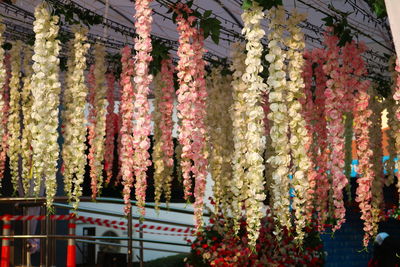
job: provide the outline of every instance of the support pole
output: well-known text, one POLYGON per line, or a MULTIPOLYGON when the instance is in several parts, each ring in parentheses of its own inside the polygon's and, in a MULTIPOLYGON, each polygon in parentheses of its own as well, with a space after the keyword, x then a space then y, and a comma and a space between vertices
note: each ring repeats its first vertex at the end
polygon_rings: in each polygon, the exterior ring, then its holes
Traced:
POLYGON ((128 252, 128 267, 132 267, 133 265, 132 261, 133 257, 133 250, 132 241, 133 243, 132 237, 133 233, 132 212, 132 207, 130 207, 128 215, 128 252))
MULTIPOLYGON (((4 238, 2 239, 1 258, 0 267, 10 267, 10 241, 8 238, 4 238)), ((11 221, 7 220, 3 220, 3 235, 10 235, 11 229, 11 221)))
MULTIPOLYGON (((76 248, 75 239, 71 239, 73 238, 69 239, 68 238, 67 255, 67 260, 66 267, 76 267, 76 248)), ((69 221, 68 228, 69 232, 68 230, 70 236, 75 236, 76 225, 73 218, 69 221)))
MULTIPOLYGON (((144 245, 143 241, 138 242, 140 243, 140 267, 144 267, 144 245)), ((140 227, 139 232, 139 237, 142 241, 143 237, 143 223, 141 219, 140 218, 139 227, 140 227)))

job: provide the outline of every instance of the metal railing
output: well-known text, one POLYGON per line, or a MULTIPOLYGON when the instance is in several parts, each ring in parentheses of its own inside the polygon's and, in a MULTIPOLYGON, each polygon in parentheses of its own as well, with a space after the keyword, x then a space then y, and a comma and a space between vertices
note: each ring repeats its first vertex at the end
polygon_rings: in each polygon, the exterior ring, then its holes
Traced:
MULTIPOLYGON (((133 220, 138 220, 141 218, 132 215, 132 207, 127 215, 121 212, 115 212, 91 208, 79 207, 76 211, 113 217, 123 218, 127 218, 128 233, 126 237, 100 236, 59 235, 53 234, 55 226, 48 216, 42 226, 42 234, 38 235, 4 235, 0 236, 1 239, 21 239, 25 240, 30 238, 45 239, 45 253, 41 252, 40 262, 42 266, 52 266, 55 262, 55 240, 74 240, 78 242, 88 243, 98 245, 103 245, 123 247, 127 247, 127 256, 128 266, 132 266, 133 262, 133 249, 139 249, 140 256, 139 258, 141 267, 144 264, 143 251, 148 250, 164 252, 181 253, 188 253, 173 250, 158 248, 153 248, 145 247, 143 243, 151 243, 187 247, 189 244, 158 240, 143 239, 143 228, 139 227, 139 238, 133 238, 133 220), (127 245, 108 242, 104 242, 104 240, 122 240, 127 241, 127 245), (139 242, 140 246, 133 246, 134 241, 139 242)), ((42 197, 38 198, 0 198, 0 204, 12 204, 16 207, 21 208, 40 206, 43 213, 45 210, 45 198, 42 197)), ((150 217, 144 217, 144 221, 183 227, 194 227, 194 225, 173 221, 150 217)), ((69 200, 65 197, 55 197, 54 207, 61 209, 72 210, 72 206, 65 204, 69 200)), ((160 204, 159 209, 182 214, 188 214, 193 215, 193 211, 174 207, 169 207, 160 204)), ((96 199, 96 203, 124 204, 123 200, 110 198, 105 198, 101 197, 96 199)), ((82 197, 80 202, 93 202, 91 198, 86 197, 82 197)), ((151 209, 155 209, 155 205, 146 203, 145 207, 151 209)), ((131 201, 133 207, 136 205, 136 201, 131 201)), ((210 214, 204 214, 206 218, 210 214)), ((26 225, 22 229, 27 230, 26 225)), ((26 263, 28 260, 24 260, 26 263)))

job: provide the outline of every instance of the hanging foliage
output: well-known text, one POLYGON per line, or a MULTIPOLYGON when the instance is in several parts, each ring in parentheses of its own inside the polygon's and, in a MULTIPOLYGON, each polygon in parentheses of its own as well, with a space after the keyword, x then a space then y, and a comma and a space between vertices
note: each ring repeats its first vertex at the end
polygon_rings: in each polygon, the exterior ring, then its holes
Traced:
POLYGON ((47 208, 51 211, 53 201, 56 191, 57 186, 56 181, 57 163, 59 155, 58 134, 58 130, 59 97, 61 90, 61 86, 58 75, 59 71, 59 60, 60 42, 56 39, 59 29, 57 25, 59 17, 50 15, 47 5, 42 3, 36 7, 35 12, 34 31, 36 35, 34 49, 33 64, 32 89, 31 89, 33 100, 31 116, 32 122, 29 126, 32 134, 33 162, 33 176, 35 180, 34 192, 37 197, 39 195, 42 182, 42 178, 46 185, 46 202, 47 208))
POLYGON ((19 189, 20 175, 20 170, 21 142, 21 107, 20 103, 21 99, 20 85, 21 69, 21 65, 22 43, 21 41, 14 42, 10 51, 11 71, 11 77, 9 85, 10 87, 10 108, 8 122, 8 130, 9 134, 8 143, 8 149, 7 154, 10 160, 10 167, 11 181, 13 185, 14 193, 17 193, 19 189))
POLYGON ((79 204, 79 199, 82 195, 82 188, 87 160, 85 152, 87 148, 85 143, 87 134, 85 113, 84 115, 88 90, 85 81, 84 72, 86 68, 86 54, 90 46, 87 42, 87 34, 88 30, 82 27, 76 26, 72 28, 74 36, 72 52, 69 59, 67 79, 67 86, 64 93, 64 101, 65 105, 64 118, 64 131, 63 133, 64 141, 62 154, 64 167, 63 169, 65 189, 70 201, 73 201, 73 206, 76 211, 79 204))
POLYGON ((135 192, 137 203, 141 216, 145 216, 145 211, 144 207, 146 194, 147 182, 146 171, 151 164, 150 157, 148 150, 150 146, 149 136, 151 132, 151 127, 150 123, 151 117, 149 112, 150 108, 148 99, 149 89, 153 76, 149 74, 149 65, 152 59, 151 54, 152 48, 151 41, 152 15, 151 0, 137 0, 135 3, 135 25, 138 36, 135 40, 135 49, 136 53, 135 58, 135 74, 134 81, 136 85, 136 90, 133 113, 133 117, 135 121, 133 132, 134 164, 133 168, 136 179, 135 192))

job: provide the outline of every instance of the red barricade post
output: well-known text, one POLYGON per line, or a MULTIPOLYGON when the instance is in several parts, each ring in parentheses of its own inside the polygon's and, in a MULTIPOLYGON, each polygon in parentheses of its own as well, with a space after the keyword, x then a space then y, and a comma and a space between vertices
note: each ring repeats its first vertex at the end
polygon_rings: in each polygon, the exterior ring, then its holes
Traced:
MULTIPOLYGON (((8 238, 4 238, 2 239, 1 258, 0 267, 9 267, 10 265, 10 241, 8 238)), ((3 229, 2 233, 5 237, 6 236, 10 235, 11 229, 11 221, 7 220, 8 219, 3 219, 3 229)))
MULTIPOLYGON (((67 255, 67 262, 66 267, 76 267, 76 250, 75 239, 71 239, 73 238, 69 239, 68 238, 67 255)), ((75 236, 76 225, 74 219, 70 219, 69 221, 68 228, 70 237, 71 236, 75 236)))

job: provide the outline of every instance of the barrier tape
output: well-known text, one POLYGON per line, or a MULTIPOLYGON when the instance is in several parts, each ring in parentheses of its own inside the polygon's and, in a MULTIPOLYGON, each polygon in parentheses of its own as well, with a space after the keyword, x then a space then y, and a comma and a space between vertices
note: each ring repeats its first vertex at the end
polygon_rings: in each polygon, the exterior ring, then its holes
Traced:
MULTIPOLYGON (((120 230, 127 230, 127 222, 114 220, 103 219, 90 217, 86 217, 72 214, 68 215, 51 215, 49 216, 51 220, 67 220, 74 219, 81 222, 91 224, 95 224, 97 225, 120 230)), ((165 232, 174 232, 174 234, 170 233, 163 233, 147 231, 143 231, 143 233, 163 235, 176 236, 191 236, 196 232, 190 228, 180 228, 164 226, 149 225, 136 223, 132 225, 134 229, 135 228, 140 228, 144 229, 160 231, 165 232)), ((19 215, 0 215, 0 220, 11 221, 17 221, 40 220, 45 220, 47 216, 41 215, 27 215, 23 216, 19 215)), ((140 232, 139 229, 135 231, 140 232)))

